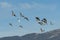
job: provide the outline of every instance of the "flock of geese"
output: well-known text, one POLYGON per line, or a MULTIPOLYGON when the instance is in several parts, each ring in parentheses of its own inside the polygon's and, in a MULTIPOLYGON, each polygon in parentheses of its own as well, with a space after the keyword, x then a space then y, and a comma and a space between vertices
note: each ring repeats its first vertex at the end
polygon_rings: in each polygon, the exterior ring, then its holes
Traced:
MULTIPOLYGON (((35 18, 36 22, 42 26, 43 25, 47 25, 48 23, 48 22, 46 18, 44 18, 41 20, 38 16, 36 17, 35 18)), ((24 16, 20 11, 20 17, 24 18, 25 20, 30 21, 28 17, 24 16)), ((11 15, 15 17, 17 17, 17 16, 12 9, 12 14, 11 15)), ((41 32, 45 32, 44 31, 41 27, 40 30, 41 32)), ((22 28, 24 27, 20 24, 19 27, 22 28)), ((52 24, 54 23, 50 22, 49 21, 50 25, 54 25, 52 24)), ((11 23, 8 24, 11 26, 13 26, 13 24, 11 23)), ((21 21, 19 17, 18 19, 19 23, 21 21)))

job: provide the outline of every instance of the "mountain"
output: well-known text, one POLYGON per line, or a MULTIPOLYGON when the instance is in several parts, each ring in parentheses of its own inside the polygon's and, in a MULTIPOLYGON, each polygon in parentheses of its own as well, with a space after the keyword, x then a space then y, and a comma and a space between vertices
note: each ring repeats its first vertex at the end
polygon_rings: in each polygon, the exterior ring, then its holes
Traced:
POLYGON ((56 29, 58 30, 55 30, 48 32, 40 34, 36 33, 31 33, 20 37, 20 36, 7 37, 1 38, 0 39, 1 40, 60 40, 60 29, 56 29))
POLYGON ((20 40, 20 37, 18 36, 11 36, 13 37, 8 37, 0 38, 0 40, 20 40))

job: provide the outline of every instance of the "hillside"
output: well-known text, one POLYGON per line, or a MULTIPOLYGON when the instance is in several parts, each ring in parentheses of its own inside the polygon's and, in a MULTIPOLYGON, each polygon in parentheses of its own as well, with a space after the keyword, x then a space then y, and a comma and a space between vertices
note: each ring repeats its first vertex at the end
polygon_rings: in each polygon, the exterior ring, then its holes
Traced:
POLYGON ((55 30, 48 32, 40 34, 36 33, 31 33, 20 37, 18 36, 8 37, 0 38, 0 40, 60 40, 60 29, 56 29, 58 30, 55 30))

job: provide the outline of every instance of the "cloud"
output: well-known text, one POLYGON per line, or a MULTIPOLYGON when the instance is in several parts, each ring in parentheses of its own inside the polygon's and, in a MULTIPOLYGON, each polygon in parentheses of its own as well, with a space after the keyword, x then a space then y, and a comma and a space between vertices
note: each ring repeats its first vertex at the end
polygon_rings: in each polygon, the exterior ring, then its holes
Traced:
POLYGON ((27 3, 20 3, 19 6, 23 9, 30 9, 31 7, 31 5, 27 3))
POLYGON ((48 10, 51 10, 52 11, 56 10, 56 4, 50 4, 38 3, 34 2, 30 3, 19 3, 17 6, 9 3, 7 2, 0 2, 0 7, 5 8, 17 9, 21 8, 19 9, 26 9, 24 10, 29 9, 35 9, 46 10, 44 9, 48 10))
POLYGON ((43 9, 54 10, 56 9, 56 4, 50 4, 38 3, 34 3, 36 2, 30 4, 28 3, 20 3, 19 6, 21 9, 34 9, 32 8, 39 9, 43 9))
POLYGON ((0 7, 5 8, 11 8, 12 6, 12 5, 6 2, 0 2, 0 7))

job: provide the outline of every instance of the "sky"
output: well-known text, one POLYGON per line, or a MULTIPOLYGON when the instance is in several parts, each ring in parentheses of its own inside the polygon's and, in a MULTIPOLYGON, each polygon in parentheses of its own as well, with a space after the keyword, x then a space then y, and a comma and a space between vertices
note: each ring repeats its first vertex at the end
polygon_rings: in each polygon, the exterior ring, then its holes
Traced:
POLYGON ((40 28, 43 28, 45 31, 46 32, 57 29, 60 29, 60 0, 0 0, 0 37, 13 36, 20 36, 31 33, 40 33, 40 28), (44 26, 39 25, 36 21, 35 18, 37 16, 41 19, 46 18, 48 20, 48 24, 44 26), (22 18, 20 18, 20 24, 17 20, 17 18, 21 17, 19 15, 20 12, 24 13, 22 14, 28 17, 30 21, 29 22, 26 20, 22 18), (11 14, 12 9, 14 12, 17 16, 18 17, 13 17, 11 14), (19 24, 23 25, 23 28, 18 27, 19 24), (10 21, 13 25, 13 27, 9 26, 10 21), (49 22, 52 21, 54 25, 50 25, 49 22))

